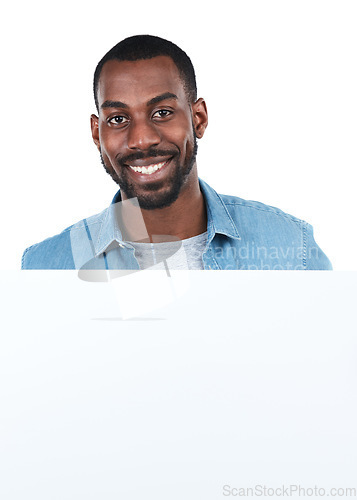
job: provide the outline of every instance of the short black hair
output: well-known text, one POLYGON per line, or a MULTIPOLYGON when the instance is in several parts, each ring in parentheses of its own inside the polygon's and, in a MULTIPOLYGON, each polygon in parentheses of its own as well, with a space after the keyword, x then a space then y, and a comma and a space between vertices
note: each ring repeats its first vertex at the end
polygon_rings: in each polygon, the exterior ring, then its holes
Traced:
POLYGON ((103 66, 106 62, 111 60, 126 61, 134 61, 153 58, 159 56, 169 56, 173 61, 177 67, 183 83, 188 99, 190 103, 196 101, 197 97, 197 89, 194 69, 191 60, 183 50, 173 43, 160 37, 149 35, 137 35, 124 39, 107 52, 97 65, 94 75, 93 89, 95 102, 97 109, 99 108, 97 95, 99 79, 103 66))

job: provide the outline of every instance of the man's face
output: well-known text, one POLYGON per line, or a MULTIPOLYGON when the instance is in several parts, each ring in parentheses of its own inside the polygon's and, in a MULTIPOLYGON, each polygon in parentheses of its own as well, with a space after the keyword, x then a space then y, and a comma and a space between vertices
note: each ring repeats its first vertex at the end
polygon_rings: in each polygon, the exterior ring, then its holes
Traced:
POLYGON ((156 209, 171 205, 190 182, 194 182, 197 178, 195 160, 197 149, 196 130, 198 137, 202 137, 207 121, 207 115, 205 105, 202 99, 190 105, 177 68, 172 59, 166 56, 160 56, 148 60, 130 61, 108 61, 103 67, 100 77, 98 89, 99 117, 91 115, 93 139, 100 151, 103 164, 106 170, 120 186, 123 199, 137 197, 142 209, 156 209))

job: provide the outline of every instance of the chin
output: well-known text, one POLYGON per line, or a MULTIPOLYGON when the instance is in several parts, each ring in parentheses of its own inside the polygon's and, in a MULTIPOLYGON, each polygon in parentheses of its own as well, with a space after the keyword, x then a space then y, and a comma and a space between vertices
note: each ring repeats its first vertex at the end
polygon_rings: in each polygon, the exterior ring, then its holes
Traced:
POLYGON ((171 190, 169 192, 158 195, 157 193, 139 194, 133 194, 137 197, 140 208, 146 210, 151 210, 162 209, 168 207, 174 203, 178 199, 181 189, 177 189, 171 190))

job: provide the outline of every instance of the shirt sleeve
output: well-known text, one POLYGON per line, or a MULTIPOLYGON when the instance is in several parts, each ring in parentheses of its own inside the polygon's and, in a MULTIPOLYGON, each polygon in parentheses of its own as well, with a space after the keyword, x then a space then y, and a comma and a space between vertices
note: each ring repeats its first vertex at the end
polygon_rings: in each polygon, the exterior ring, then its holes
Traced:
POLYGON ((306 222, 305 235, 305 241, 306 243, 305 248, 306 270, 333 270, 332 264, 326 255, 317 244, 314 238, 312 226, 306 222))

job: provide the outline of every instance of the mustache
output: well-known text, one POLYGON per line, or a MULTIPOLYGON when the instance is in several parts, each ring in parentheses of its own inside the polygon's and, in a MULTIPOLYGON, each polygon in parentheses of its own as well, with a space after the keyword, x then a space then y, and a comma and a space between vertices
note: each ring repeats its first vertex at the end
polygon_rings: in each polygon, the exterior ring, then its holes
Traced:
POLYGON ((123 167, 135 160, 148 159, 159 157, 174 157, 180 153, 176 150, 166 150, 153 148, 146 151, 147 152, 139 151, 130 154, 119 157, 116 158, 117 164, 123 167))

